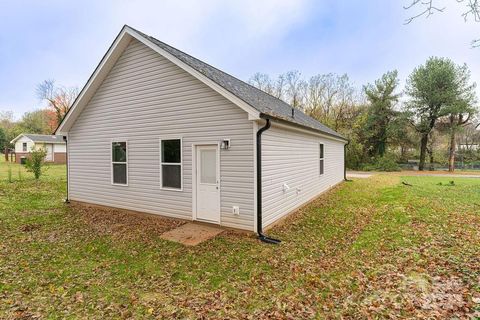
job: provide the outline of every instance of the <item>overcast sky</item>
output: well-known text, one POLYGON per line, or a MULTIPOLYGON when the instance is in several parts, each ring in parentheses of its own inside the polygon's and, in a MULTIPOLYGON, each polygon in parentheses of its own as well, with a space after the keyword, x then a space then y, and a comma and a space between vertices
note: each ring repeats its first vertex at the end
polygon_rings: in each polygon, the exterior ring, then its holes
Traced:
POLYGON ((124 24, 134 27, 244 80, 248 80, 256 71, 275 75, 291 70, 298 70, 306 77, 321 73, 347 73, 357 86, 372 82, 388 70, 398 69, 402 84, 414 67, 423 63, 430 55, 449 57, 457 63, 467 63, 472 72, 474 81, 480 84, 480 49, 470 49, 470 41, 480 37, 480 23, 464 23, 461 15, 463 7, 454 0, 437 0, 440 6, 447 5, 447 12, 420 19, 404 26, 404 20, 416 12, 402 9, 411 0, 261 0, 224 1, 220 0, 184 1, 37 1, 0 1, 0 111, 13 110, 16 117, 42 106, 35 93, 36 85, 46 79, 55 79, 59 85, 82 87, 124 24))

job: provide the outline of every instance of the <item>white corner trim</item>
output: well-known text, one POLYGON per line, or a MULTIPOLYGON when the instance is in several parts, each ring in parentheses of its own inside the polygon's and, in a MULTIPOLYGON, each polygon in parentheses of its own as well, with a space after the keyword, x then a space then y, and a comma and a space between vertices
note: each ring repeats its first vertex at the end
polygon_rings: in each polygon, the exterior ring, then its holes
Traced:
POLYGON ((256 136, 258 129, 258 122, 254 120, 253 125, 253 178, 253 185, 254 195, 253 199, 254 211, 253 232, 256 233, 257 231, 257 216, 258 218, 257 203, 258 199, 257 198, 258 193, 257 192, 257 177, 258 179, 257 172, 257 151, 256 136))

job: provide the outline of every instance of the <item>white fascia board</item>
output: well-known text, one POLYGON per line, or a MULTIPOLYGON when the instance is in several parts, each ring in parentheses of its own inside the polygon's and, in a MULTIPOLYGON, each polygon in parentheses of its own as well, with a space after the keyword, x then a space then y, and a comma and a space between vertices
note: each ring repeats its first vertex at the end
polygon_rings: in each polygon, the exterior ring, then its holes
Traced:
POLYGON ((26 136, 22 133, 23 134, 20 134, 11 141, 9 142, 12 144, 13 144, 22 137, 26 137, 28 139, 33 142, 33 140, 32 140, 26 136))

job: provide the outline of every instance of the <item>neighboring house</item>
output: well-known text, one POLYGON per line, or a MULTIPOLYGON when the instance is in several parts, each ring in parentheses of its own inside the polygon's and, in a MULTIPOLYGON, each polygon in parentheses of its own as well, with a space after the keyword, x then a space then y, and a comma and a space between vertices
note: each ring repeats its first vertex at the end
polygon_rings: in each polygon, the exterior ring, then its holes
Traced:
POLYGON ((71 200, 139 211, 177 218, 202 221, 262 233, 262 228, 270 225, 323 192, 344 180, 344 146, 348 141, 339 134, 282 101, 191 56, 125 25, 117 37, 55 133, 68 136, 68 195, 71 200))
POLYGON ((61 164, 66 163, 66 145, 62 135, 50 135, 28 134, 21 134, 10 142, 15 145, 15 155, 17 164, 25 161, 24 159, 28 158, 31 151, 35 148, 43 148, 46 152, 45 161, 61 164))
POLYGON ((470 144, 466 143, 460 143, 458 144, 457 145, 457 151, 463 151, 467 150, 476 151, 480 149, 479 144, 473 143, 470 144))

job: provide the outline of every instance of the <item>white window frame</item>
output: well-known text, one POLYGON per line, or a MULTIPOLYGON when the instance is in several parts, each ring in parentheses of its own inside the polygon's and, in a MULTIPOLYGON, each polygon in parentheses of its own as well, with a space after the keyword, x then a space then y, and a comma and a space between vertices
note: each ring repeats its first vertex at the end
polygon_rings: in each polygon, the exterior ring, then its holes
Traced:
POLYGON ((164 136, 159 138, 159 170, 160 180, 159 182, 161 190, 176 191, 182 192, 184 184, 183 177, 183 137, 179 136, 164 136), (162 161, 162 141, 166 140, 180 140, 180 163, 171 163, 162 161), (168 165, 180 165, 180 188, 176 188, 166 187, 163 186, 163 164, 168 165))
POLYGON ((323 176, 325 172, 325 144, 323 143, 319 143, 319 158, 318 160, 319 176, 323 176), (321 164, 323 161, 323 172, 321 172, 321 164), (323 150, 323 155, 322 153, 323 150))
POLYGON ((128 160, 129 154, 128 141, 125 139, 112 139, 109 146, 110 150, 110 157, 111 177, 111 184, 117 186, 122 186, 127 187, 129 182, 129 169, 128 160), (121 142, 125 142, 126 146, 126 161, 124 162, 114 162, 113 159, 113 143, 123 143, 121 142), (113 170, 114 164, 125 164, 126 166, 126 183, 124 184, 118 183, 114 183, 114 172, 113 170))
POLYGON ((22 152, 28 152, 28 143, 26 142, 22 142, 22 152))

